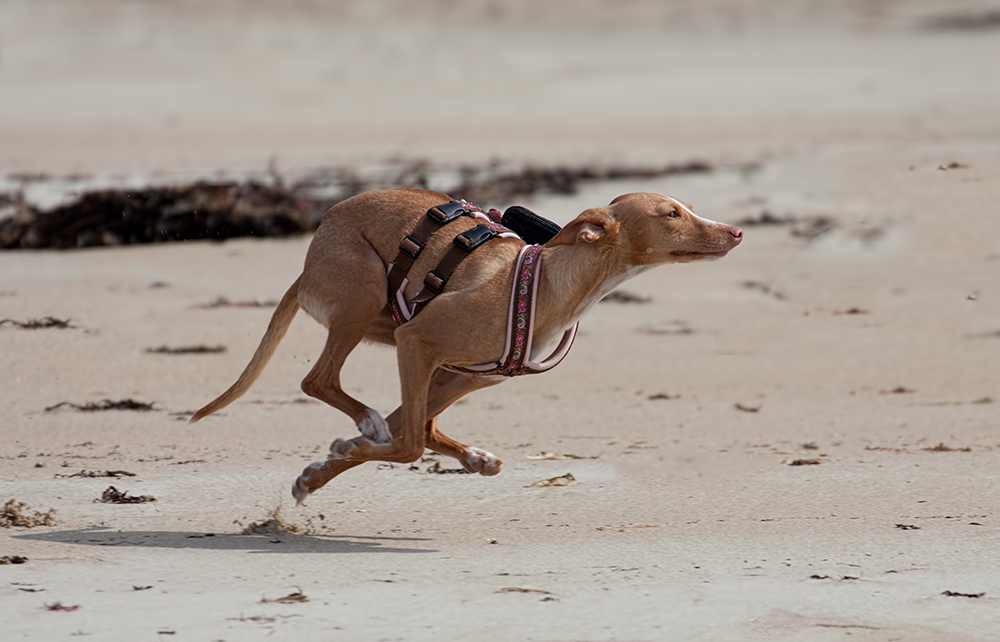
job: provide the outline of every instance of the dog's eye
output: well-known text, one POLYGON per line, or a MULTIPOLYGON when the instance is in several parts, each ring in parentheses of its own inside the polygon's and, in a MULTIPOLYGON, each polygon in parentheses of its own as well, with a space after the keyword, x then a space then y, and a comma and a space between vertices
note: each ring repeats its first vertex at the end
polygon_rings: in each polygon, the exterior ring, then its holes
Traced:
POLYGON ((666 216, 670 218, 678 218, 680 217, 680 213, 676 210, 672 210, 668 212, 667 212, 666 216))

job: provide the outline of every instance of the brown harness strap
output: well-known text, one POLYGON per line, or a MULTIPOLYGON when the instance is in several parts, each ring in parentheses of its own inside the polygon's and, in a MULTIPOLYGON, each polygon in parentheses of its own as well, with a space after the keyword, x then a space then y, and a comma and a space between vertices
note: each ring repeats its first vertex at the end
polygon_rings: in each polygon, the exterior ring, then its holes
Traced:
POLYGON ((484 243, 497 236, 497 232, 486 225, 481 224, 455 237, 452 246, 434 269, 428 272, 424 280, 424 287, 411 301, 413 308, 412 314, 416 315, 428 302, 440 293, 456 268, 472 251, 484 243))
POLYGON ((425 216, 421 218, 411 233, 401 241, 398 254, 392 263, 387 275, 389 300, 393 301, 409 270, 413 263, 420 254, 433 233, 441 227, 463 215, 469 213, 462 204, 455 200, 445 204, 430 208, 425 216))

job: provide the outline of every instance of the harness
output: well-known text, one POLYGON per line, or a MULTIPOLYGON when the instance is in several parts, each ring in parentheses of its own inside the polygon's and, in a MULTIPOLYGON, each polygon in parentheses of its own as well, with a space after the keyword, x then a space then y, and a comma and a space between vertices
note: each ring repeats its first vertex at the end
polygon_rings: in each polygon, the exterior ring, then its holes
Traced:
MULTIPOLYGON (((412 232, 401 240, 399 253, 387 269, 388 285, 388 308, 398 325, 409 321, 441 291, 461 261, 477 248, 494 238, 520 238, 517 234, 486 215, 478 207, 463 201, 453 201, 431 208, 418 222, 412 232), (423 289, 408 302, 404 291, 409 283, 408 272, 430 238, 435 232, 463 215, 486 221, 454 237, 453 243, 435 268, 425 275, 423 289)), ((578 329, 578 323, 566 331, 553 354, 539 363, 530 360, 535 316, 534 311, 541 264, 541 245, 525 245, 520 251, 514 265, 515 282, 512 289, 504 353, 498 361, 465 367, 443 365, 445 369, 468 374, 513 376, 544 372, 558 365, 570 350, 578 329)), ((504 223, 511 213, 512 207, 504 217, 504 223)))

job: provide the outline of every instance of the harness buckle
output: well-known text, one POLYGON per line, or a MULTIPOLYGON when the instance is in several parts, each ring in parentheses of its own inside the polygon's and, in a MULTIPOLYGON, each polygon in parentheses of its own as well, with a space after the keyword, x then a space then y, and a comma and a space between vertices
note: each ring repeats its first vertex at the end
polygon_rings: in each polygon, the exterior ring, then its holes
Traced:
POLYGON ((452 201, 448 203, 430 208, 427 212, 427 216, 431 218, 441 226, 457 218, 462 215, 467 214, 467 211, 462 204, 456 201, 452 201))
POLYGON ((416 259, 424 248, 424 244, 417 240, 411 235, 407 235, 401 242, 399 247, 401 251, 407 254, 412 259, 416 259))
POLYGON ((497 232, 485 225, 481 224, 458 235, 454 239, 454 244, 469 253, 476 248, 497 235, 497 232))
POLYGON ((436 295, 441 292, 448 280, 448 278, 444 277, 434 270, 430 270, 426 275, 424 281, 424 285, 436 295))

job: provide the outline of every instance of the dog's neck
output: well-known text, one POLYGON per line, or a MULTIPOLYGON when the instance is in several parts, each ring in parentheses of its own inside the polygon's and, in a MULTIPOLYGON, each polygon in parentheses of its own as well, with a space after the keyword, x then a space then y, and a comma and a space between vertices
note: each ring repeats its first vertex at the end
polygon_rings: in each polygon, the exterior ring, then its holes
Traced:
POLYGON ((576 322, 584 313, 621 283, 653 266, 631 266, 618 258, 618 253, 609 248, 586 245, 546 247, 543 251, 538 299, 539 306, 536 312, 536 332, 553 338, 576 322))

